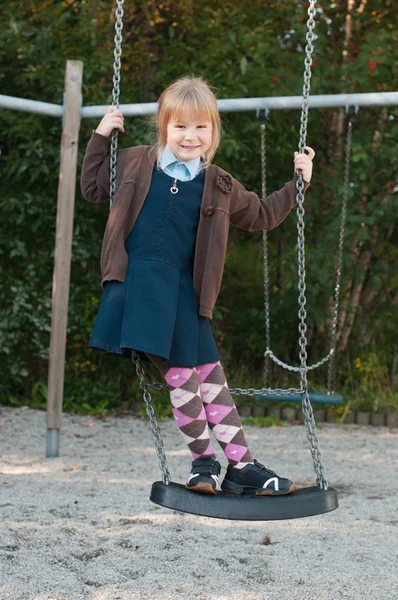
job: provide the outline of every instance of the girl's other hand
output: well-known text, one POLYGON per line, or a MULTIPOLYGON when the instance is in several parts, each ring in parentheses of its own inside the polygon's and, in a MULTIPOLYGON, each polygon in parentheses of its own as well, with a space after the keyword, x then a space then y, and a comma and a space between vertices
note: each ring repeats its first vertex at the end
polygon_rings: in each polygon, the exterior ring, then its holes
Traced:
POLYGON ((114 129, 118 129, 123 132, 125 132, 124 125, 124 118, 122 114, 115 106, 111 106, 107 109, 106 113, 98 126, 95 131, 99 134, 104 136, 108 138, 114 129))
POLYGON ((295 152, 294 155, 294 161, 295 171, 301 170, 303 178, 306 182, 310 182, 312 175, 313 164, 312 161, 315 155, 315 151, 309 146, 305 146, 305 148, 308 152, 308 154, 295 152))

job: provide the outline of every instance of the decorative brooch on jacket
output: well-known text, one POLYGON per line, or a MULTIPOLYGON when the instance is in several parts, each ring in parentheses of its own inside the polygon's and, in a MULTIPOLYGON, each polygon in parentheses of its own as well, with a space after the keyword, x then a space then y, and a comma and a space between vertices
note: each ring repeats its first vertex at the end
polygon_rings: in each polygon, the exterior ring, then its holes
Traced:
POLYGON ((230 175, 226 174, 227 175, 218 175, 217 180, 217 184, 221 191, 227 194, 232 190, 233 184, 232 179, 230 175))

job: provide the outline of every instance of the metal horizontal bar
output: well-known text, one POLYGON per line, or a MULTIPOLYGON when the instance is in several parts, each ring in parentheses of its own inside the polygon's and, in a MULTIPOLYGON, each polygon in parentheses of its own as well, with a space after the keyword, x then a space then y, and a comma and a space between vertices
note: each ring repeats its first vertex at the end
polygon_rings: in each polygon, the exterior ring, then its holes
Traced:
MULTIPOLYGON (((336 94, 334 95, 314 95, 309 97, 309 108, 317 108, 344 107, 348 105, 371 106, 398 105, 398 92, 383 92, 381 93, 336 94)), ((219 101, 219 110, 228 112, 232 111, 264 109, 280 110, 287 109, 301 109, 302 105, 302 96, 286 96, 284 97, 254 98, 223 100, 219 101)))
MULTIPOLYGON (((310 96, 309 103, 309 108, 344 107, 348 105, 367 106, 375 106, 398 105, 398 92, 383 92, 381 93, 347 94, 310 96)), ((254 111, 261 108, 274 110, 293 109, 301 109, 302 103, 302 96, 292 96, 289 97, 251 98, 231 99, 223 99, 216 101, 220 112, 229 112, 254 111)), ((157 109, 157 103, 142 103, 140 104, 121 104, 120 108, 124 116, 132 116, 147 115, 155 113, 157 109)), ((101 117, 105 114, 108 106, 87 106, 82 108, 81 114, 82 118, 101 117)))
POLYGON ((4 95, 0 95, 0 108, 5 108, 13 110, 22 111, 31 113, 40 114, 56 117, 62 117, 63 113, 63 106, 55 104, 9 96, 4 95))
MULTIPOLYGON (((140 116, 152 114, 156 113, 158 106, 158 102, 152 103, 124 104, 120 104, 120 109, 124 116, 140 116)), ((99 118, 103 117, 109 105, 101 105, 97 106, 90 106, 82 107, 81 114, 82 118, 99 118)))
MULTIPOLYGON (((389 106, 398 105, 398 92, 375 92, 370 93, 323 95, 314 95, 309 97, 309 108, 344 107, 348 105, 363 106, 389 106)), ((220 112, 233 112, 254 111, 258 109, 282 110, 295 109, 301 109, 302 103, 302 96, 286 96, 284 97, 252 98, 222 99, 217 101, 220 112)), ((0 108, 23 111, 57 117, 62 117, 64 106, 9 96, 0 95, 0 108)), ((121 104, 120 108, 125 116, 139 116, 153 114, 157 111, 157 102, 150 103, 121 104)), ((105 113, 109 105, 83 106, 81 112, 81 118, 101 118, 105 113)))

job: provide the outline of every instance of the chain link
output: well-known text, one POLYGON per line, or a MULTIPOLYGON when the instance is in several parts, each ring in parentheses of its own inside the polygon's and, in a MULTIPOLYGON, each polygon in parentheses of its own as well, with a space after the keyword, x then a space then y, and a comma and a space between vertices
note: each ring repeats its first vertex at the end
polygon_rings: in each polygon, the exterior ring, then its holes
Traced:
MULTIPOLYGON (((310 0, 310 4, 308 11, 309 18, 307 22, 307 31, 306 35, 307 43, 305 50, 305 54, 306 54, 304 63, 305 65, 303 89, 303 97, 301 117, 299 152, 304 153, 306 142, 308 115, 309 97, 311 74, 312 57, 314 49, 312 42, 313 42, 314 38, 313 30, 315 26, 314 17, 316 13, 315 4, 316 0, 310 0)), ((302 176, 299 181, 302 182, 302 176)), ((302 188, 305 186, 302 183, 302 188)))
MULTIPOLYGON (((300 372, 300 367, 289 365, 276 357, 270 348, 270 305, 269 282, 268 238, 267 235, 267 230, 263 230, 263 253, 264 275, 264 304, 266 352, 264 354, 264 385, 268 388, 268 379, 270 371, 270 361, 291 372, 300 372)), ((266 126, 269 110, 266 115, 264 111, 258 111, 257 115, 261 120, 261 182, 262 198, 266 198, 266 126)), ((327 362, 335 351, 331 348, 326 356, 312 366, 307 366, 307 371, 315 369, 327 362)))
MULTIPOLYGON (((268 247, 268 234, 267 230, 263 230, 263 253, 264 275, 264 299, 265 331, 265 346, 268 351, 270 348, 270 308, 269 285, 269 270, 268 247)), ((258 114, 261 120, 261 195, 262 199, 266 199, 266 127, 269 117, 269 110, 261 110, 258 114)), ((268 355, 264 355, 264 386, 268 388, 268 382, 270 371, 270 359, 268 355)))
MULTIPOLYGON (((264 355, 269 357, 272 361, 281 367, 291 372, 300 372, 300 367, 296 367, 288 364, 284 362, 277 358, 271 350, 267 350, 264 355)), ((332 348, 327 355, 322 359, 313 365, 306 367, 307 371, 314 370, 328 361, 329 361, 334 352, 332 348)))
MULTIPOLYGON (((113 100, 112 105, 119 108, 120 84, 121 57, 122 51, 122 40, 123 18, 124 13, 123 8, 124 0, 116 0, 116 13, 115 32, 114 43, 115 41, 113 71, 114 69, 113 80, 113 87, 112 94, 113 100)), ((118 136, 118 129, 113 129, 111 139, 110 164, 110 210, 112 207, 116 184, 117 160, 118 136)))
MULTIPOLYGON (((300 394, 302 390, 294 388, 283 389, 279 388, 273 389, 264 387, 260 389, 250 388, 228 388, 232 395, 254 395, 252 396, 261 395, 293 395, 300 394)), ((168 384, 157 382, 149 383, 148 382, 148 386, 158 390, 165 389, 170 390, 168 384)))
MULTIPOLYGON (((300 383, 303 414, 315 471, 317 478, 317 483, 320 488, 326 490, 328 485, 325 475, 317 437, 314 417, 312 407, 309 399, 307 375, 307 354, 306 350, 307 342, 306 334, 307 328, 305 321, 307 313, 305 309, 306 301, 305 293, 306 287, 305 256, 304 193, 304 181, 301 171, 298 171, 298 179, 296 183, 297 194, 296 196, 297 206, 298 255, 299 295, 298 299, 299 309, 298 313, 300 321, 298 328, 300 336, 299 335, 300 383)), ((304 154, 306 143, 310 83, 311 75, 312 54, 314 50, 313 43, 314 36, 313 31, 315 24, 314 18, 315 14, 315 0, 310 0, 310 5, 308 10, 309 18, 307 22, 308 31, 306 35, 307 43, 305 50, 305 64, 300 134, 299 152, 304 154)))
POLYGON ((335 297, 331 343, 331 349, 334 350, 329 363, 328 374, 328 394, 334 394, 335 376, 335 353, 339 306, 339 300, 342 270, 345 230, 349 185, 351 148, 352 142, 352 131, 353 123, 357 110, 356 106, 348 108, 348 121, 345 154, 345 166, 344 183, 342 208, 339 240, 338 261, 336 271, 335 297))
POLYGON ((148 389, 151 385, 146 378, 137 353, 133 349, 132 354, 132 360, 135 365, 137 373, 140 379, 140 386, 143 391, 143 395, 146 406, 146 410, 150 420, 150 424, 156 449, 156 453, 159 459, 159 462, 162 473, 163 482, 168 485, 171 480, 170 474, 168 469, 168 465, 165 453, 164 445, 160 430, 152 403, 151 396, 148 389))
POLYGON ((277 388, 273 389, 264 387, 260 389, 248 388, 244 389, 240 388, 229 388, 231 394, 235 395, 272 396, 276 395, 279 396, 291 396, 299 394, 303 391, 295 388, 291 388, 285 389, 277 388))
MULTIPOLYGON (((143 391, 143 395, 155 445, 157 455, 162 473, 163 482, 167 485, 170 483, 171 479, 165 452, 164 444, 153 406, 151 396, 149 390, 150 385, 146 378, 137 353, 133 349, 132 354, 132 360, 135 365, 137 373, 140 379, 140 386, 143 391)), ((115 37, 114 62, 113 87, 112 94, 113 100, 112 104, 119 109, 121 59, 122 49, 123 9, 124 0, 116 0, 117 5, 116 10, 115 37)), ((116 128, 112 133, 111 141, 110 162, 110 210, 112 207, 116 184, 118 131, 116 128)))

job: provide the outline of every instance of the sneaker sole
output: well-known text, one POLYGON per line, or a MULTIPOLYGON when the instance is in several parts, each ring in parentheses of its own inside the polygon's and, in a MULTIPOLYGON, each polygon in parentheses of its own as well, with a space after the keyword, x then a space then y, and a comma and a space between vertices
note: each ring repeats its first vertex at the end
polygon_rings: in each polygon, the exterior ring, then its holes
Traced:
POLYGON ((222 483, 222 491, 239 495, 242 494, 248 494, 262 496, 275 496, 286 495, 295 491, 297 488, 295 484, 292 484, 289 490, 276 492, 272 491, 263 490, 262 488, 246 487, 236 484, 229 482, 225 483, 227 484, 222 483))
POLYGON ((185 488, 191 491, 199 492, 209 494, 215 495, 217 493, 216 492, 210 483, 202 482, 198 482, 196 485, 192 486, 185 485, 185 488))
POLYGON ((292 484, 289 490, 280 492, 272 492, 261 490, 263 491, 257 491, 256 490, 255 495, 264 496, 274 496, 285 495, 293 492, 297 489, 295 484, 292 484))

